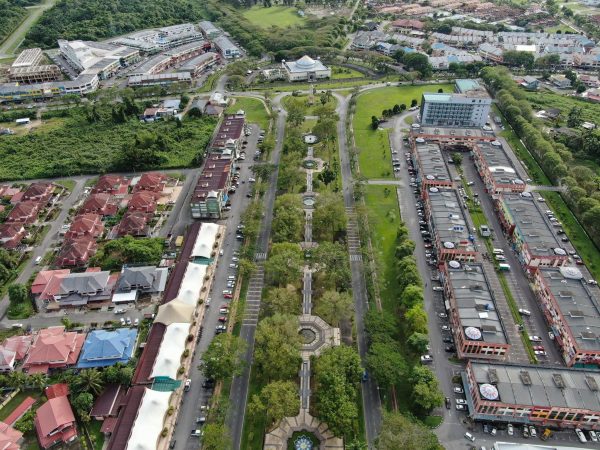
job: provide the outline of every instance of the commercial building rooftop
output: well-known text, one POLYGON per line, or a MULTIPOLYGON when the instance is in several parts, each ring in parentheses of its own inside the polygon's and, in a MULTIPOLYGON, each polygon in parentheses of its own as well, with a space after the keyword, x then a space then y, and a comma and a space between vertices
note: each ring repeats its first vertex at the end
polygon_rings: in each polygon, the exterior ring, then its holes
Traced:
POLYGON ((484 159, 496 183, 501 184, 522 184, 524 183, 517 173, 509 157, 503 148, 502 144, 498 141, 487 142, 482 141, 477 143, 480 153, 484 159))
POLYGON ((26 49, 21 52, 17 58, 13 63, 11 67, 14 68, 18 68, 29 67, 37 65, 40 61, 43 55, 41 48, 32 48, 30 49, 26 49))
POLYGON ((559 407, 600 411, 600 372, 542 366, 494 364, 471 361, 470 364, 482 398, 489 401, 496 401, 507 404, 515 404, 527 406, 554 407, 559 407), (494 389, 485 389, 491 385, 494 389))
POLYGON ((461 203, 457 193, 454 189, 440 189, 432 187, 428 189, 427 195, 430 208, 430 217, 436 234, 439 238, 441 245, 448 249, 452 249, 460 247, 470 251, 475 251, 474 238, 470 231, 464 212, 461 207, 461 203))
POLYGON ((471 79, 457 79, 455 82, 455 87, 456 91, 460 93, 464 93, 469 91, 484 90, 482 86, 478 82, 477 80, 471 79))
POLYGON ((211 193, 226 188, 228 178, 231 170, 231 159, 227 158, 221 158, 217 155, 213 155, 206 163, 201 173, 191 199, 192 203, 200 201, 205 201, 207 197, 211 195, 211 193))
POLYGON ((453 294, 464 335, 470 340, 504 344, 508 343, 503 325, 496 307, 495 299, 481 264, 472 263, 461 265, 455 262, 448 262, 447 267, 447 273, 453 294))
POLYGON ((579 268, 565 266, 559 269, 555 268, 540 269, 540 273, 546 285, 551 292, 561 313, 562 317, 570 329, 572 335, 580 349, 600 351, 600 290, 597 286, 589 285, 583 277, 579 268))
POLYGON ((513 219, 515 225, 519 230, 524 242, 529 248, 531 255, 548 256, 557 254, 556 249, 560 249, 560 255, 564 252, 551 225, 536 203, 532 195, 528 193, 520 194, 503 194, 504 203, 513 219))
POLYGON ((449 181, 451 180, 449 172, 444 160, 444 156, 438 143, 428 142, 420 138, 417 138, 415 144, 416 152, 420 169, 421 182, 427 180, 432 181, 436 180, 441 181, 449 181))

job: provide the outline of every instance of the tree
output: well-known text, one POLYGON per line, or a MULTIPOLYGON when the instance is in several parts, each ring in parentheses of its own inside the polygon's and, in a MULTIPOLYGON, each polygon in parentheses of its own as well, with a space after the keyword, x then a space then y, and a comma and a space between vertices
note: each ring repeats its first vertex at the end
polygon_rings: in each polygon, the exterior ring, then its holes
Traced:
POLYGON ((427 333, 427 316, 423 308, 422 304, 417 304, 412 307, 407 311, 405 315, 406 323, 405 325, 409 333, 418 332, 423 334, 427 333))
POLYGON ((462 163, 463 158, 461 153, 455 152, 450 156, 452 156, 452 160, 455 165, 460 166, 462 163))
POLYGON ((414 53, 404 54, 402 61, 403 65, 410 70, 414 70, 419 72, 423 78, 429 78, 432 73, 432 67, 427 56, 423 54, 414 52, 414 53))
POLYGON ((377 130, 379 126, 379 120, 376 116, 372 116, 371 119, 371 127, 373 130, 377 130))
POLYGON ((515 67, 522 67, 529 70, 533 68, 535 58, 533 53, 521 51, 508 50, 503 52, 503 62, 507 65, 515 67))
POLYGON ((419 413, 427 414, 434 408, 442 405, 444 398, 442 393, 439 388, 438 381, 434 373, 428 368, 424 366, 417 365, 413 369, 410 379, 413 387, 412 400, 414 405, 419 413))
POLYGON ((345 212, 343 199, 340 193, 324 192, 319 195, 315 203, 315 209, 313 213, 313 233, 316 239, 323 241, 333 241, 337 233, 345 229, 347 224, 347 218, 345 212))
POLYGON ((239 337, 227 333, 223 333, 214 337, 207 349, 202 356, 202 370, 205 377, 213 379, 225 380, 240 374, 244 366, 241 358, 246 349, 246 341, 239 337))
POLYGON ((398 258, 403 258, 407 256, 412 256, 414 252, 415 248, 415 244, 413 241, 409 240, 403 240, 396 248, 395 252, 395 256, 398 258))
POLYGON ((416 99, 412 99, 411 102, 411 107, 414 107, 418 105, 418 101, 416 99))
POLYGON ((14 428, 24 434, 27 434, 33 432, 34 428, 35 410, 31 409, 23 415, 15 424, 14 428))
POLYGON ((299 314, 301 310, 301 299, 296 287, 290 284, 284 287, 277 287, 269 289, 261 304, 261 308, 266 316, 270 316, 277 313, 295 315, 299 314))
POLYGON ((380 433, 378 437, 376 446, 378 450, 442 450, 443 448, 439 443, 437 437, 433 432, 422 425, 411 421, 405 416, 399 413, 384 412, 380 433))
POLYGON ((408 285, 401 294, 400 298, 400 302, 402 306, 406 309, 410 309, 417 305, 423 305, 424 301, 423 292, 423 288, 420 286, 412 285, 408 285))
POLYGON ((573 128, 577 128, 583 123, 582 112, 582 108, 578 107, 573 107, 570 111, 568 115, 567 124, 568 127, 573 128))
POLYGON ((297 127, 301 125, 304 121, 305 112, 305 108, 300 104, 296 102, 290 104, 287 108, 287 121, 291 126, 297 127))
POLYGON ((321 297, 316 301, 315 313, 331 325, 335 327, 338 327, 341 321, 350 320, 354 310, 352 296, 347 292, 341 293, 334 291, 325 291, 321 297))
POLYGON ((369 309, 365 318, 365 328, 367 331, 369 338, 371 344, 378 343, 385 343, 394 342, 398 334, 399 329, 396 317, 392 314, 385 311, 378 311, 374 308, 369 309))
POLYGON ((347 250, 345 246, 338 242, 322 242, 313 250, 311 255, 312 265, 315 270, 315 274, 316 284, 327 289, 334 289, 340 291, 348 288, 351 282, 351 276, 347 250))
POLYGON ((9 373, 7 381, 8 386, 13 387, 11 388, 22 390, 27 384, 28 379, 26 374, 22 372, 13 371, 9 373))
POLYGON ((408 365, 404 357, 399 350, 397 344, 393 343, 375 343, 370 346, 367 358, 367 366, 372 375, 374 376, 380 386, 387 388, 397 385, 405 378, 408 371, 408 365))
POLYGON ((72 401, 72 405, 80 419, 86 422, 89 421, 90 417, 89 414, 94 402, 94 398, 92 394, 88 392, 80 392, 72 401))
POLYGON ((277 197, 274 207, 274 211, 272 225, 273 240, 276 242, 293 242, 300 241, 304 227, 304 214, 300 197, 293 194, 284 194, 277 197))
POLYGON ((114 384, 129 385, 133 374, 133 370, 130 363, 129 365, 124 365, 120 363, 104 368, 102 372, 102 377, 105 384, 114 384))
POLYGON ((297 372, 300 364, 301 337, 298 332, 299 324, 298 318, 290 315, 275 314, 260 321, 257 327, 255 339, 256 343, 254 357, 254 364, 262 378, 268 380, 291 379, 297 372))
POLYGON ((407 343, 409 347, 414 354, 422 354, 426 352, 429 341, 427 334, 417 332, 413 332, 407 339, 407 343))
POLYGON ((10 284, 8 288, 9 300, 11 303, 20 304, 29 301, 29 296, 27 287, 25 285, 17 283, 12 283, 14 284, 10 284))
POLYGON ((38 389, 43 393, 45 387, 47 386, 48 382, 48 378, 46 374, 40 373, 34 373, 28 376, 28 383, 29 385, 38 389))
POLYGON ((209 423, 204 426, 204 433, 202 439, 202 448, 205 450, 230 450, 232 445, 229 429, 224 424, 216 423, 209 423))
POLYGON ((297 415, 300 408, 300 400, 298 394, 298 389, 295 383, 291 381, 274 381, 264 386, 259 394, 254 394, 249 405, 249 410, 251 414, 266 415, 268 424, 276 423, 286 417, 293 417, 297 415))
POLYGON ((96 369, 85 369, 81 371, 75 380, 75 386, 77 392, 90 392, 97 395, 101 392, 104 382, 101 373, 96 369))
POLYGON ((270 255, 265 264, 266 277, 270 284, 276 286, 285 286, 289 284, 297 283, 301 277, 304 260, 304 256, 299 245, 290 243, 277 243, 272 246, 270 255))

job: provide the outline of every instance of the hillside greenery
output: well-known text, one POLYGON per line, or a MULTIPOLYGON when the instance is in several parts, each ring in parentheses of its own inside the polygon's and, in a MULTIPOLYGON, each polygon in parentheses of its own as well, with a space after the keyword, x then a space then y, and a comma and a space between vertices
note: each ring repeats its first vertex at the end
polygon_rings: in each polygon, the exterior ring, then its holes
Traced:
POLYGON ((23 6, 19 0, 0 0, 0 11, 3 11, 0 15, 0 43, 17 27, 27 14, 27 10, 23 6))
POLYGON ((205 149, 215 125, 215 120, 207 117, 187 118, 182 121, 172 120, 149 123, 140 123, 136 116, 144 107, 125 97, 123 102, 111 105, 101 102, 81 108, 73 108, 66 113, 61 111, 66 116, 56 120, 56 126, 50 127, 45 131, 36 131, 20 136, 5 136, 0 142, 0 180, 14 180, 127 170, 184 167, 200 163, 205 149))
POLYGON ((196 22, 202 19, 201 3, 190 0, 172 0, 167 2, 159 0, 108 0, 101 2, 90 0, 60 0, 56 5, 44 13, 38 22, 27 34, 24 43, 24 47, 39 46, 46 48, 56 47, 57 39, 73 39, 98 40, 139 30, 152 27, 173 25, 188 22, 196 22))

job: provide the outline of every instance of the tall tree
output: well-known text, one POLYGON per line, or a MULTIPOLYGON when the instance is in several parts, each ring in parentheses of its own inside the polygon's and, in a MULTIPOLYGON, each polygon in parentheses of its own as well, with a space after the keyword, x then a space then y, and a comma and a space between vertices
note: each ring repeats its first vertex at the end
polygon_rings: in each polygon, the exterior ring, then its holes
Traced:
POLYGON ((370 346, 367 358, 367 366, 371 373, 382 387, 389 388, 398 384, 405 379, 408 372, 408 365, 404 357, 399 350, 397 344, 393 343, 375 343, 370 346))
POLYGON ((83 369, 75 379, 75 385, 78 392, 90 392, 97 395, 101 392, 104 382, 101 373, 96 369, 83 369))
POLYGON ((331 325, 335 327, 338 327, 341 321, 351 320, 354 309, 352 296, 348 292, 340 293, 336 291, 325 291, 320 298, 316 300, 315 314, 322 318, 331 325))
POLYGON ((410 378, 410 380, 413 386, 412 397, 413 404, 419 414, 427 414, 436 407, 441 406, 444 398, 442 393, 439 388, 438 380, 434 373, 429 368, 418 365, 413 368, 413 372, 410 378))
POLYGON ((266 415, 268 424, 276 423, 286 417, 293 417, 297 415, 300 408, 300 400, 298 394, 298 388, 295 382, 287 381, 274 381, 263 387, 260 393, 253 396, 249 406, 249 411, 253 414, 257 414, 266 415))
POLYGON ((269 289, 266 294, 261 303, 261 307, 265 315, 269 316, 277 313, 282 314, 299 315, 301 310, 301 299, 298 291, 295 286, 290 284, 284 287, 277 287, 269 289))
POLYGON ((225 425, 218 423, 209 423, 204 428, 204 433, 202 439, 202 448, 205 450, 231 450, 232 444, 229 430, 225 425))
POLYGON ((315 210, 313 213, 313 232, 316 239, 326 241, 333 241, 337 233, 345 229, 347 224, 347 218, 345 212, 343 200, 340 194, 327 192, 320 194, 317 198, 315 205, 315 210))
POLYGON ((402 414, 398 413, 384 412, 380 433, 377 440, 377 450, 443 450, 444 447, 440 445, 436 436, 432 431, 421 425, 412 421, 402 414))
POLYGON ((202 369, 204 374, 207 378, 223 380, 227 379, 235 375, 239 375, 244 367, 241 358, 246 348, 246 341, 239 337, 227 333, 223 333, 214 337, 206 350, 202 356, 202 369))
POLYGON ((285 286, 289 284, 297 283, 301 278, 301 272, 304 261, 304 256, 299 245, 290 243, 277 243, 272 246, 270 255, 265 264, 266 277, 270 284, 277 286, 285 286))
POLYGON ((263 379, 274 380, 289 379, 297 373, 300 365, 300 358, 301 338, 298 332, 299 322, 297 317, 288 315, 276 314, 259 322, 256 332, 256 343, 254 357, 255 367, 263 379))

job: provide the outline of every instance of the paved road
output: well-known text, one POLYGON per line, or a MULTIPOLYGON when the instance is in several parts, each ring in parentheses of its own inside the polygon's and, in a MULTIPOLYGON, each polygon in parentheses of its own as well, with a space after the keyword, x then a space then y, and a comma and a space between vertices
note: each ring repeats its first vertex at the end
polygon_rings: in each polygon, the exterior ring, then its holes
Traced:
MULTIPOLYGON (((349 215, 349 237, 350 263, 352 278, 352 288, 355 310, 355 320, 358 350, 364 364, 368 348, 366 332, 364 322, 364 317, 369 307, 362 261, 359 257, 360 248, 357 235, 352 236, 353 243, 350 239, 351 232, 357 234, 356 219, 353 215, 354 206, 353 179, 349 154, 347 146, 346 119, 348 112, 348 97, 343 97, 338 94, 334 94, 338 102, 337 112, 339 116, 338 127, 338 140, 340 147, 340 156, 344 204, 349 215)), ((361 391, 362 395, 365 430, 367 442, 370 449, 374 448, 374 441, 378 434, 381 421, 381 405, 378 388, 374 379, 370 378, 365 382, 363 382, 361 391)))
MULTIPOLYGON (((37 257, 43 257, 48 249, 52 247, 57 242, 60 229, 66 220, 70 210, 80 198, 83 192, 85 185, 85 181, 90 177, 74 177, 76 184, 71 193, 65 198, 57 204, 61 209, 60 213, 54 221, 50 222, 50 230, 48 231, 41 244, 34 247, 30 258, 22 271, 14 282, 23 284, 26 283, 37 267, 35 261, 37 257)), ((0 317, 4 318, 8 305, 8 294, 0 302, 0 317)))
MULTIPOLYGON (((256 327, 256 322, 253 315, 252 320, 243 320, 240 335, 248 344, 246 352, 243 358, 246 363, 246 367, 242 374, 233 379, 230 395, 230 404, 235 406, 230 409, 227 421, 231 433, 234 450, 240 449, 246 408, 248 397, 248 389, 256 327)), ((264 259, 267 252, 273 214, 273 208, 275 199, 280 158, 285 129, 286 114, 281 104, 282 95, 278 95, 273 101, 276 110, 280 111, 276 123, 276 144, 270 159, 275 167, 269 183, 269 187, 263 198, 264 206, 264 213, 260 232, 257 240, 256 251, 260 256, 259 260, 264 259)), ((252 308, 257 311, 260 305, 260 298, 253 300, 252 308)))
POLYGON ((0 58, 8 57, 12 56, 24 38, 27 32, 35 23, 43 13, 54 5, 57 0, 47 0, 43 3, 32 7, 27 8, 29 14, 25 19, 0 46, 0 58))
MULTIPOLYGON (((219 313, 220 306, 229 302, 221 293, 226 289, 227 277, 236 273, 229 265, 232 261, 234 251, 238 251, 241 245, 235 238, 235 231, 240 222, 241 217, 249 202, 246 196, 252 186, 247 180, 252 176, 249 166, 253 163, 244 161, 235 164, 241 166, 240 183, 236 193, 231 196, 232 208, 227 217, 217 222, 226 226, 226 235, 222 249, 223 253, 218 259, 209 297, 211 298, 210 306, 206 309, 202 324, 203 331, 195 348, 189 376, 192 381, 190 390, 183 395, 173 436, 176 450, 196 450, 199 445, 198 439, 190 436, 191 430, 196 428, 195 419, 199 416, 200 406, 209 404, 212 391, 202 388, 204 378, 200 370, 196 369, 200 364, 201 358, 215 335, 215 328, 219 323, 218 318, 223 315, 219 313)), ((256 146, 257 127, 252 125, 253 133, 248 139, 248 153, 253 152, 256 146)), ((180 197, 185 197, 184 207, 181 216, 186 216, 189 212, 189 195, 193 189, 194 183, 190 191, 180 197)), ((182 226, 178 221, 176 228, 182 226)))

